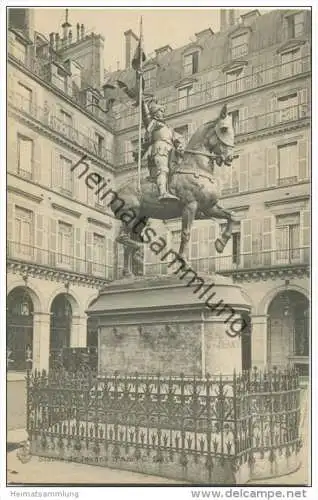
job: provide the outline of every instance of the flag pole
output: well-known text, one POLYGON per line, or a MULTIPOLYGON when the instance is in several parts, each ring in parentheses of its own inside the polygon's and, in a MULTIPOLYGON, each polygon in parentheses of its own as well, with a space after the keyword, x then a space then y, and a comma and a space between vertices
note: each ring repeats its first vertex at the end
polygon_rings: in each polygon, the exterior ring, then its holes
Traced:
POLYGON ((140 59, 139 64, 140 73, 139 78, 139 124, 138 147, 138 189, 140 192, 141 186, 141 148, 142 126, 142 91, 143 93, 142 85, 143 81, 142 74, 143 52, 143 35, 142 16, 140 19, 140 28, 139 51, 139 55, 140 59))

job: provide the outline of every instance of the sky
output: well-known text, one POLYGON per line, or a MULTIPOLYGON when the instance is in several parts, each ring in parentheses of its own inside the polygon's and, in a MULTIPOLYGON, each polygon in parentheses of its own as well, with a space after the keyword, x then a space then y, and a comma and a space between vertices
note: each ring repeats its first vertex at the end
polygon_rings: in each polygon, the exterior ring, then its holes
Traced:
MULTIPOLYGON (((87 9, 69 9, 69 21, 72 25, 73 37, 76 32, 76 22, 83 23, 87 31, 103 35, 105 39, 104 46, 104 69, 113 71, 117 69, 117 60, 120 69, 124 69, 124 53, 125 45, 124 32, 130 28, 139 36, 139 21, 142 14, 143 22, 144 48, 147 54, 151 53, 157 48, 170 44, 174 49, 190 42, 190 37, 194 37, 195 33, 210 27, 215 32, 219 31, 219 10, 203 8, 162 9, 158 8, 147 9, 143 8, 105 9, 91 7, 87 9)), ((36 8, 34 14, 35 29, 48 36, 50 32, 57 32, 65 18, 65 8, 36 8)), ((243 13, 251 9, 244 9, 239 13, 243 13)))

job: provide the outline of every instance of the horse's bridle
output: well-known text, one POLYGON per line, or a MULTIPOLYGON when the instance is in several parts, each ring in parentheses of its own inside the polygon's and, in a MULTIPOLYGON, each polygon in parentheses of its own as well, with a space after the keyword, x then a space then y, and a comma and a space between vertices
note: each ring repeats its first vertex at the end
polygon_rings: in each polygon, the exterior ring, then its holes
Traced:
MULTIPOLYGON (((223 160, 223 156, 221 155, 216 155, 209 153, 204 152, 196 150, 187 149, 183 152, 185 153, 189 153, 191 154, 204 156, 208 158, 212 161, 222 158, 223 160)), ((237 159, 238 157, 238 155, 236 155, 231 158, 233 159, 237 159)))

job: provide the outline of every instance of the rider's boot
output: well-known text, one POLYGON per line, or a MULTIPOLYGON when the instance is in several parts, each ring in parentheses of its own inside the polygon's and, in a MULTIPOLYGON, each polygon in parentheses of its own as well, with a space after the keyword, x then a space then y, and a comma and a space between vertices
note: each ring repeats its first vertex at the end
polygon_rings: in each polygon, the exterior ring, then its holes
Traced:
POLYGON ((167 177, 165 173, 160 173, 157 179, 157 184, 159 192, 159 199, 160 201, 168 199, 177 199, 177 197, 171 194, 167 191, 167 177))

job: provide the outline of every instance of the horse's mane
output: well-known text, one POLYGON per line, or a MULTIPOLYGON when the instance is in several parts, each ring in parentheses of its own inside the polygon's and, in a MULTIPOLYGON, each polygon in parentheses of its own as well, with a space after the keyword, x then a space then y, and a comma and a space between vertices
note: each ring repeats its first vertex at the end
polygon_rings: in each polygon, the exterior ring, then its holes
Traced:
POLYGON ((217 122, 217 118, 216 120, 212 120, 205 123, 200 126, 191 137, 189 141, 188 140, 187 148, 194 149, 198 146, 203 144, 202 143, 204 137, 205 137, 207 130, 211 129, 211 127, 215 126, 217 122))

